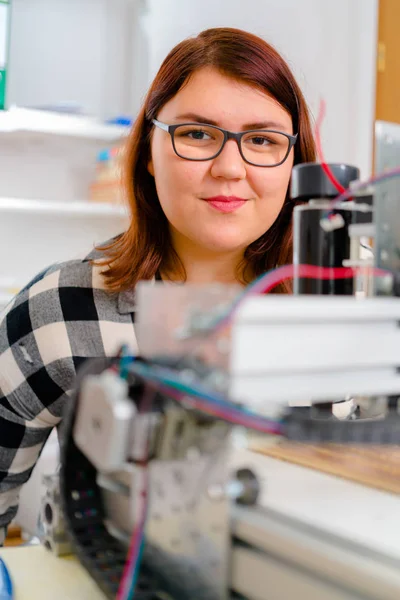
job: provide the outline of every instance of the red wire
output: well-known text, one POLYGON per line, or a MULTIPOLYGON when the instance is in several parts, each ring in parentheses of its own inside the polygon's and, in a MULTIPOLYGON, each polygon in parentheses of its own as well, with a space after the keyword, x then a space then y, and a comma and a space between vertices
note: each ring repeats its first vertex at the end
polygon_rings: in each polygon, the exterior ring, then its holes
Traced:
MULTIPOLYGON (((232 405, 232 410, 216 406, 212 406, 210 402, 200 400, 193 397, 191 399, 191 406, 204 412, 220 418, 231 423, 240 425, 245 427, 274 435, 282 435, 282 429, 279 422, 271 421, 267 424, 263 418, 245 414, 232 405)), ((174 398, 180 403, 185 399, 185 394, 176 390, 169 386, 164 384, 164 388, 161 384, 160 389, 164 389, 166 394, 174 398)))
MULTIPOLYGON (((140 512, 140 516, 134 528, 129 547, 126 561, 124 567, 117 595, 116 600, 126 600, 130 597, 131 587, 135 570, 141 567, 137 563, 139 556, 142 539, 146 523, 147 514, 149 477, 148 471, 149 435, 145 439, 145 457, 143 461, 143 487, 140 494, 142 504, 140 512)), ((139 414, 145 414, 149 412, 154 395, 154 391, 148 386, 144 392, 144 396, 139 409, 139 414)))
MULTIPOLYGON (((290 279, 296 276, 303 278, 309 278, 325 280, 333 280, 353 277, 358 274, 364 272, 364 268, 342 267, 336 267, 334 268, 309 265, 287 265, 268 275, 264 286, 260 293, 267 293, 285 280, 290 279)), ((375 276, 382 276, 387 274, 387 271, 375 268, 364 267, 375 276)))
POLYGON ((321 98, 318 117, 316 122, 315 131, 315 139, 318 157, 321 163, 321 167, 327 176, 330 181, 338 191, 341 195, 345 190, 345 189, 336 178, 333 173, 329 166, 325 161, 323 153, 321 140, 320 133, 323 121, 325 117, 326 107, 325 101, 321 98))

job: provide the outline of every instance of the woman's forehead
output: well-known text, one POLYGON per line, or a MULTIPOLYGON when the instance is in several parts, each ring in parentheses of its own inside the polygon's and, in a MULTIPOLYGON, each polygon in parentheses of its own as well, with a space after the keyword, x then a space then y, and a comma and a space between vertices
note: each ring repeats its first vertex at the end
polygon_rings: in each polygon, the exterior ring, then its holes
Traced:
POLYGON ((224 121, 234 122, 242 128, 243 126, 268 121, 285 129, 290 128, 292 124, 291 116, 279 103, 276 99, 259 88, 242 81, 226 75, 215 69, 209 68, 204 68, 195 72, 177 93, 163 108, 160 112, 160 117, 172 119, 176 122, 182 121, 203 120, 208 123, 222 125, 224 121), (196 115, 202 119, 195 119, 196 115))

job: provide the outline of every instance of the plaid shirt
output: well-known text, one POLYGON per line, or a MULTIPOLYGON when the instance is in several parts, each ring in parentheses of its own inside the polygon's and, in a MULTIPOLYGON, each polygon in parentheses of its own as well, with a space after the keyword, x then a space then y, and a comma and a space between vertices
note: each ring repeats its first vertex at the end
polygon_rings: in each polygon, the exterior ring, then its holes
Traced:
POLYGON ((122 344, 127 344, 134 353, 138 350, 134 330, 134 291, 111 293, 105 289, 100 267, 94 266, 88 261, 101 256, 98 251, 93 251, 87 257, 54 265, 42 272, 17 295, 6 309, 0 319, 0 546, 4 538, 6 526, 16 515, 20 486, 27 481, 40 454, 41 450, 53 427, 59 424, 65 406, 73 387, 77 368, 88 358, 115 355, 122 344))

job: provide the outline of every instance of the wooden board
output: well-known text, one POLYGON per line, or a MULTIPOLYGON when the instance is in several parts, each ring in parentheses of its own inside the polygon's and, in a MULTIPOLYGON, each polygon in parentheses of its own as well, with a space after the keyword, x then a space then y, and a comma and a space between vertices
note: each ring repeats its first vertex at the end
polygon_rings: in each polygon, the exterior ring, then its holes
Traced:
POLYGON ((400 65, 400 38, 399 34, 400 12, 400 4, 399 0, 379 0, 379 9, 378 48, 376 94, 376 118, 382 120, 391 122, 400 123, 400 83, 399 79, 400 65))
POLYGON ((14 584, 15 600, 105 600, 105 597, 84 569, 73 556, 58 558, 41 546, 23 546, 15 548, 0 548, 0 557, 4 560, 14 584))
POLYGON ((333 444, 313 445, 283 441, 269 446, 259 442, 252 447, 253 450, 270 457, 282 460, 337 476, 378 489, 400 495, 400 447, 396 446, 390 447, 357 446, 333 444))
POLYGON ((10 525, 8 528, 7 532, 7 536, 4 543, 5 546, 18 546, 24 543, 24 541, 22 538, 22 532, 20 527, 15 525, 10 525))

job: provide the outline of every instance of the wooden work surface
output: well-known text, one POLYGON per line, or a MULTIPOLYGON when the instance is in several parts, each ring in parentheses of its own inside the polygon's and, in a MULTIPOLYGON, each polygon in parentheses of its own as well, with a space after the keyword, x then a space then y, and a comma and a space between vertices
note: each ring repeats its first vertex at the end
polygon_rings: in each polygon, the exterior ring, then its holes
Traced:
POLYGON ((41 546, 22 546, 0 549, 0 557, 4 560, 13 581, 15 600, 105 600, 105 597, 77 560, 73 556, 58 558, 41 546))
POLYGON ((260 443, 253 445, 252 450, 267 456, 320 471, 391 493, 400 494, 400 446, 394 446, 357 446, 334 444, 325 444, 317 445, 297 443, 284 441, 268 446, 260 443))

